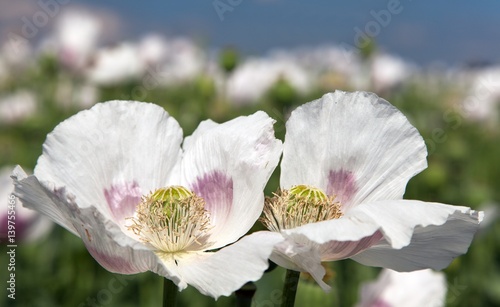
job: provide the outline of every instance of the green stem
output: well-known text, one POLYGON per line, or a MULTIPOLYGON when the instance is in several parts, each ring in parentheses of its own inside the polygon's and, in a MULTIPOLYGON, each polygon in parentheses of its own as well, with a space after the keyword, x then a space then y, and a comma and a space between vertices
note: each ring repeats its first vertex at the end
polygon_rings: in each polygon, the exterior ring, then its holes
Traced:
POLYGON ((163 295, 163 302, 162 306, 165 307, 172 307, 176 306, 177 297, 178 291, 178 287, 170 280, 166 278, 164 278, 163 295))
POLYGON ((286 273, 284 285, 282 298, 282 302, 281 306, 284 307, 293 307, 295 302, 295 299, 299 281, 300 273, 301 272, 291 270, 287 270, 286 273))
POLYGON ((253 297, 257 289, 255 284, 253 282, 249 282, 235 292, 236 299, 236 303, 238 307, 249 307, 251 306, 253 297))

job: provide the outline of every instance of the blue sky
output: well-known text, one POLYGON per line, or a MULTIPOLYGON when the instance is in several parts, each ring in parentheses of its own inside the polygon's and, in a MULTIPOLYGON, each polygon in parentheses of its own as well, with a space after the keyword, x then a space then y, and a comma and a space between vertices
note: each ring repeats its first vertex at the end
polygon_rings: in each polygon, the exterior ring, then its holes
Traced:
POLYGON ((438 61, 454 64, 458 64, 468 61, 500 61, 500 1, 489 0, 475 1, 458 0, 438 1, 384 0, 337 1, 317 0, 302 1, 296 0, 217 0, 231 6, 232 11, 225 11, 222 21, 214 7, 214 0, 193 0, 189 1, 173 0, 130 1, 116 0, 87 0, 78 2, 118 14, 122 19, 124 28, 122 33, 123 37, 137 37, 142 33, 152 31, 172 35, 184 34, 192 36, 211 47, 216 47, 229 45, 236 46, 246 54, 261 53, 276 47, 290 47, 331 43, 355 45, 356 28, 367 34, 367 26, 371 26, 371 33, 377 33, 376 38, 378 45, 385 50, 422 64, 438 61), (373 16, 380 14, 386 17, 381 23, 373 16), (389 12, 390 21, 386 23, 388 16, 380 11, 389 12))

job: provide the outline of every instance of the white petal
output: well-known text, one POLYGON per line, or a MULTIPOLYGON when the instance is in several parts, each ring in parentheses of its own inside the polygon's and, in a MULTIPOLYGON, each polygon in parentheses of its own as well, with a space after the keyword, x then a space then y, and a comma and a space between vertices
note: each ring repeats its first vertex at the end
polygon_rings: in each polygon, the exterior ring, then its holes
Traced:
MULTIPOLYGON (((415 226, 412 237, 398 226, 387 231, 393 234, 367 250, 351 258, 365 265, 384 267, 399 271, 410 271, 428 268, 440 270, 448 266, 453 259, 462 254, 466 253, 483 217, 482 212, 476 212, 467 208, 439 205, 444 208, 429 208, 429 214, 438 210, 444 212, 448 211, 448 216, 444 216, 433 222, 421 223, 415 226)), ((407 214, 419 214, 409 207, 407 214)), ((427 204, 427 207, 436 206, 440 204, 427 204)))
POLYGON ((326 272, 324 268, 321 264, 321 257, 319 249, 313 244, 309 244, 292 240, 287 240, 276 245, 270 259, 277 264, 287 269, 303 272, 308 272, 315 280, 324 291, 328 291, 332 288, 322 280, 326 272))
MULTIPOLYGON (((445 230, 447 221, 459 220, 463 222, 465 233, 459 234, 464 237, 472 236, 477 229, 482 218, 482 214, 465 207, 455 206, 411 200, 389 200, 359 205, 349 211, 340 218, 306 225, 293 229, 285 230, 284 234, 292 236, 304 236, 318 244, 322 244, 332 241, 356 241, 369 236, 380 230, 393 249, 400 249, 409 244, 416 227, 439 226, 443 225, 445 230)), ((445 234, 452 239, 452 233, 445 234)))
POLYGON ((67 229, 69 231, 78 236, 80 236, 71 221, 71 216, 64 210, 60 208, 61 204, 54 200, 55 197, 54 193, 59 193, 64 190, 54 190, 49 192, 43 187, 41 185, 35 176, 27 176, 21 167, 17 166, 13 173, 15 188, 15 194, 21 201, 24 207, 34 210, 46 216, 56 223, 67 229))
POLYGON ((201 122, 195 130, 192 135, 188 136, 185 138, 182 146, 184 151, 188 151, 191 147, 193 143, 194 143, 208 131, 213 128, 215 128, 221 125, 209 119, 201 122))
POLYGON ((66 187, 67 191, 74 195, 80 207, 97 206, 103 214, 119 219, 132 213, 135 208, 134 200, 138 199, 138 194, 145 194, 156 188, 163 186, 169 181, 169 176, 176 163, 180 160, 182 132, 177 122, 160 107, 153 104, 119 101, 113 101, 105 103, 98 104, 91 109, 81 112, 58 125, 47 137, 42 155, 39 159, 34 174, 44 186, 57 188, 66 187))
POLYGON ((123 232, 119 225, 103 216, 96 208, 92 207, 80 209, 74 204, 69 204, 70 210, 73 210, 74 218, 73 224, 78 231, 86 247, 89 252, 99 264, 111 272, 125 274, 133 274, 148 271, 152 271, 160 275, 178 282, 178 278, 161 264, 159 260, 155 254, 141 243, 132 239, 123 232))
POLYGON ((180 290, 184 289, 188 284, 193 286, 199 290, 202 294, 211 296, 217 299, 220 295, 228 296, 233 292, 237 290, 247 282, 259 280, 269 265, 268 259, 273 249, 273 246, 283 240, 282 236, 278 233, 266 232, 257 232, 243 238, 237 242, 216 252, 189 253, 184 258, 177 258, 175 263, 173 261, 164 262, 164 265, 177 274, 181 280, 178 284, 180 290))
POLYGON ((355 306, 360 307, 384 306, 401 307, 408 307, 431 306, 435 307, 444 306, 447 288, 445 275, 440 272, 435 272, 429 269, 405 273, 401 273, 386 269, 383 269, 376 281, 368 283, 362 285, 360 298, 360 302, 355 306))
POLYGON ((209 122, 203 125, 202 131, 196 131, 185 149, 181 165, 183 177, 182 184, 187 186, 206 200, 206 208, 209 212, 213 226, 211 240, 214 244, 212 248, 224 246, 236 240, 248 231, 255 222, 262 212, 264 199, 263 190, 271 174, 277 165, 281 151, 281 142, 274 137, 273 121, 265 112, 258 112, 250 116, 239 117, 228 122, 218 125, 209 122))
POLYGON ((284 146, 281 176, 281 187, 287 189, 294 185, 305 184, 321 188, 330 195, 336 195, 346 209, 361 203, 378 200, 402 198, 408 180, 427 166, 426 159, 427 154, 424 142, 417 130, 409 123, 405 116, 389 103, 373 94, 364 92, 351 93, 336 91, 296 109, 292 114, 286 125, 287 129, 284 146))
MULTIPOLYGON (((12 194, 14 191, 14 183, 11 177, 14 167, 10 166, 5 166, 0 169, 0 199, 1 199, 0 203, 2 206, 0 209, 0 239, 2 242, 8 240, 8 217, 10 216, 9 211, 14 208, 15 210, 15 223, 16 241, 33 242, 46 235, 52 228, 54 224, 49 219, 35 211, 23 207, 16 197, 12 194)), ((22 173, 20 174, 23 178, 27 175, 19 168, 15 169, 22 173)))
MULTIPOLYGON (((159 262, 158 258, 147 248, 143 244, 132 239, 122 232, 119 226, 107 218, 94 207, 80 208, 76 205, 74 196, 68 193, 64 188, 48 191, 40 184, 35 176, 30 176, 16 182, 16 188, 15 192, 22 201, 24 206, 44 214, 82 239, 88 251, 100 265, 111 272, 126 274, 133 274, 150 270, 168 278, 172 276, 159 262)), ((17 180, 22 177, 20 168, 16 170, 18 174, 17 180)))

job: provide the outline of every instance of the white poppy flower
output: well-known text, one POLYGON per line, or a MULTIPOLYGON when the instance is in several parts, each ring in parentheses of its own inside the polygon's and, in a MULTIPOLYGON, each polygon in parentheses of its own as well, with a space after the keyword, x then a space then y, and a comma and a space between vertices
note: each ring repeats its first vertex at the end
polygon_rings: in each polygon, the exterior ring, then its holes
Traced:
POLYGON ((426 159, 427 153, 424 141, 418 132, 408 121, 405 116, 389 103, 373 94, 364 92, 349 93, 337 91, 296 109, 288 120, 281 165, 281 192, 265 204, 263 222, 269 229, 282 234, 287 240, 277 245, 271 259, 287 269, 309 272, 325 290, 329 288, 321 279, 325 272, 320 261, 332 261, 349 258, 366 265, 384 267, 399 271, 410 271, 428 268, 441 269, 447 266, 455 257, 466 252, 483 216, 482 212, 475 212, 470 208, 402 199, 408 180, 427 166, 426 159))
POLYGON ((96 47, 100 33, 103 25, 97 16, 84 10, 78 10, 72 9, 63 12, 57 20, 56 29, 56 39, 59 51, 59 57, 61 62, 68 67, 76 69, 82 69, 86 64, 96 47))
POLYGON ((30 91, 26 90, 19 90, 12 94, 6 96, 0 97, 0 124, 6 123, 7 124, 12 124, 20 122, 33 116, 36 112, 37 107, 38 103, 35 94, 30 91))
POLYGON ((283 79, 290 83, 294 88, 301 93, 307 92, 311 87, 312 79, 307 71, 298 64, 288 59, 280 58, 260 58, 256 59, 250 59, 238 66, 236 68, 227 81, 227 93, 229 100, 233 101, 238 104, 243 104, 256 101, 260 98, 279 80, 283 79), (252 83, 252 87, 247 85, 252 83))
POLYGON ((418 307, 422 306, 435 307, 440 307, 445 305, 445 301, 447 289, 446 279, 444 274, 440 272, 435 272, 429 269, 422 270, 411 272, 398 272, 384 268, 379 275, 376 281, 363 284, 360 290, 360 302, 355 306, 360 307, 418 307))
POLYGON ((98 85, 105 86, 114 85, 131 80, 138 80, 143 75, 145 68, 138 55, 137 45, 129 43, 121 43, 121 44, 111 47, 99 50, 96 54, 92 65, 86 68, 86 76, 89 82, 98 85))
POLYGON ((113 101, 96 105, 89 110, 83 111, 58 125, 48 136, 33 175, 27 177, 19 167, 16 172, 16 193, 25 205, 46 215, 82 239, 90 254, 108 271, 126 274, 132 274, 150 270, 172 280, 182 290, 189 284, 197 288, 201 293, 215 297, 230 294, 245 283, 259 279, 268 265, 268 259, 274 245, 283 239, 279 236, 263 239, 263 233, 254 233, 227 247, 248 232, 261 213, 264 202, 263 188, 278 162, 281 151, 281 142, 274 137, 272 119, 263 112, 217 124, 209 120, 202 122, 193 135, 185 139, 181 150, 182 131, 175 119, 171 117, 158 105, 135 102, 113 101))

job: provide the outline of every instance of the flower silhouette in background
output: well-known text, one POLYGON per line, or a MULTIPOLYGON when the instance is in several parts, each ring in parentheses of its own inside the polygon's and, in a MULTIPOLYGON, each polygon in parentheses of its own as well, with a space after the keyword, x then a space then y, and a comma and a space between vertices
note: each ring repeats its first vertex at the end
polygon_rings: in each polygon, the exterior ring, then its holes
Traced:
POLYGON ((280 190, 274 197, 267 200, 262 221, 273 233, 281 233, 287 240, 277 245, 270 259, 287 269, 309 272, 325 290, 330 287, 321 280, 325 272, 320 262, 350 258, 365 265, 385 267, 398 271, 412 271, 426 268, 443 269, 456 257, 466 252, 483 216, 482 212, 477 212, 465 207, 402 199, 408 180, 427 167, 426 159, 427 153, 424 141, 418 132, 408 121, 405 116, 389 103, 373 94, 364 92, 351 93, 336 91, 296 109, 286 124, 286 132, 281 165, 280 190))
POLYGON ((19 242, 34 242, 41 239, 49 233, 53 226, 53 222, 35 211, 24 208, 16 199, 12 193, 14 189, 14 186, 10 177, 14 166, 4 166, 0 171, 0 199, 4 202, 0 214, 0 240, 2 244, 16 244, 19 242), (9 219, 11 221, 10 225, 14 226, 13 232, 16 235, 9 237, 9 219), (11 238, 15 241, 8 241, 11 238))
POLYGON ((446 279, 444 273, 439 272, 435 272, 429 269, 422 270, 411 272, 398 272, 384 268, 379 275, 376 281, 363 284, 360 290, 360 300, 355 307, 418 307, 423 306, 440 307, 445 305, 445 301, 447 289, 446 279))
POLYGON ((216 297, 230 294, 247 282, 259 279, 268 265, 268 258, 275 244, 283 239, 278 235, 263 241, 263 233, 254 233, 227 247, 248 232, 261 213, 264 203, 263 189, 279 160, 282 144, 274 137, 273 120, 263 112, 217 124, 209 120, 202 122, 192 136, 186 138, 183 143, 182 131, 177 122, 160 107, 153 104, 134 102, 113 101, 96 105, 92 109, 81 112, 60 124, 48 135, 33 175, 27 177, 20 167, 15 170, 16 193, 26 207, 39 211, 82 239, 90 254, 108 271, 126 274, 133 274, 150 270, 172 280, 181 290, 191 284, 204 294, 216 297))

